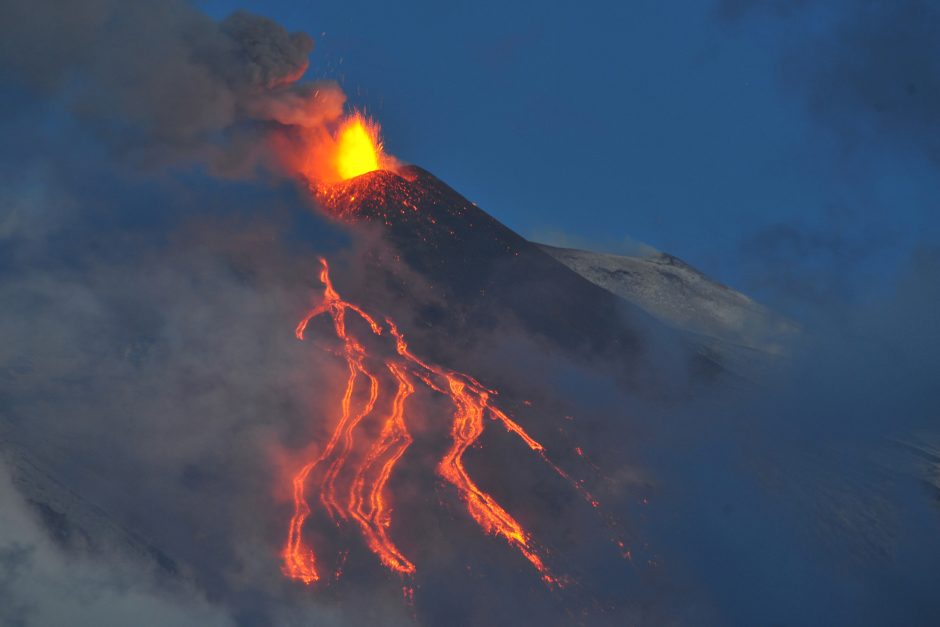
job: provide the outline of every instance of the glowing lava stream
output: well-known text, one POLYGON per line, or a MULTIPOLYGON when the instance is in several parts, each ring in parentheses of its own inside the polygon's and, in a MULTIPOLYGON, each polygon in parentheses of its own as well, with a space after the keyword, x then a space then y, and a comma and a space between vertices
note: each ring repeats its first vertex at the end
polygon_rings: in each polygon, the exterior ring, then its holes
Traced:
POLYGON ((437 466, 437 474, 455 487, 470 516, 487 533, 501 536, 530 562, 548 585, 561 583, 551 574, 533 544, 530 534, 490 495, 474 483, 463 463, 464 454, 480 437, 484 429, 484 415, 499 422, 573 485, 596 507, 596 503, 582 487, 548 459, 544 447, 502 411, 490 403, 496 392, 488 389, 470 376, 426 363, 411 352, 403 336, 391 319, 385 319, 385 325, 395 342, 396 355, 382 360, 397 386, 388 417, 384 417, 380 433, 370 445, 355 473, 347 495, 341 498, 336 491, 336 480, 352 452, 356 427, 373 413, 380 390, 379 377, 366 367, 366 358, 374 358, 347 329, 347 313, 352 312, 367 324, 372 333, 379 337, 384 331, 383 326, 361 308, 341 298, 332 285, 326 260, 321 258, 320 279, 324 286, 323 302, 308 313, 295 329, 296 337, 302 340, 310 320, 324 314, 330 314, 336 336, 342 343, 341 355, 346 361, 348 373, 337 425, 320 455, 302 467, 292 480, 294 513, 290 521, 287 541, 282 553, 284 575, 308 584, 320 579, 315 553, 303 539, 303 526, 311 512, 305 492, 309 476, 321 464, 329 462, 320 482, 319 500, 335 523, 352 519, 357 524, 367 545, 385 567, 402 575, 413 575, 416 567, 395 545, 386 533, 391 521, 391 510, 383 493, 395 466, 412 442, 406 419, 406 403, 415 390, 416 381, 450 398, 454 407, 450 447, 437 466), (369 396, 359 409, 353 409, 353 394, 360 379, 368 382, 369 396))

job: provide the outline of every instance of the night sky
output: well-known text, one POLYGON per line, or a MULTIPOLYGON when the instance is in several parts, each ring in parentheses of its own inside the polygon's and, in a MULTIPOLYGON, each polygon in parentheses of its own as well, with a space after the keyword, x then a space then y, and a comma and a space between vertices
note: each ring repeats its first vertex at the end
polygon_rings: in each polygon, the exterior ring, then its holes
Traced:
POLYGON ((218 18, 242 7, 311 34, 317 42, 307 77, 337 79, 347 91, 350 105, 366 109, 381 122, 388 150, 402 159, 426 167, 516 231, 533 238, 610 251, 628 251, 634 239, 678 256, 719 279, 798 314, 803 301, 868 293, 915 249, 940 236, 938 164, 940 129, 935 113, 940 97, 940 35, 937 8, 926 2, 824 2, 737 0, 673 3, 650 2, 527 3, 352 2, 213 1, 200 4, 218 18), (756 254, 796 258, 786 271, 753 262, 756 254), (791 287, 797 280, 805 284, 795 304, 791 287))

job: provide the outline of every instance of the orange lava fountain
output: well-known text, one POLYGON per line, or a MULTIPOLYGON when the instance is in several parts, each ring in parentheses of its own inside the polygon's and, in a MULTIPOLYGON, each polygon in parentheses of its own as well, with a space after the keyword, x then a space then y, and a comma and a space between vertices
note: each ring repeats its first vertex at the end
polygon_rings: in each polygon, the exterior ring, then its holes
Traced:
MULTIPOLYGON (((332 319, 334 333, 343 345, 339 353, 346 362, 348 373, 335 429, 319 456, 305 464, 292 479, 294 510, 283 552, 283 572, 287 577, 310 584, 321 578, 315 553, 303 538, 303 526, 312 512, 305 491, 312 472, 323 464, 327 467, 319 481, 319 501, 336 524, 351 520, 357 525, 366 544, 385 567, 404 576, 415 574, 416 568, 387 535, 392 516, 385 489, 395 467, 413 441, 406 421, 408 400, 419 383, 449 398, 454 408, 450 433, 452 443, 437 466, 437 474, 454 487, 472 519, 487 533, 502 537, 536 569, 544 581, 553 586, 562 582, 550 572, 527 530, 492 497, 475 483, 464 466, 463 455, 484 433, 484 416, 498 422, 544 460, 556 472, 571 482, 569 476, 548 459, 545 448, 491 401, 495 393, 470 376, 427 363, 412 353, 394 321, 386 318, 383 325, 358 306, 342 299, 332 285, 326 260, 321 258, 320 279, 324 286, 323 301, 300 321, 294 333, 302 340, 311 320, 327 313, 332 319), (389 415, 381 417, 381 430, 353 470, 354 477, 346 494, 337 494, 336 478, 350 460, 357 426, 373 414, 381 390, 380 379, 367 363, 378 362, 396 384, 389 415), (387 357, 372 355, 347 327, 347 313, 359 317, 376 337, 387 330, 395 344, 395 352, 387 357), (365 401, 354 407, 354 390, 364 383, 369 391, 365 401)), ((576 481, 571 483, 593 504, 597 504, 576 481)))
POLYGON ((376 121, 359 112, 355 111, 339 120, 331 129, 319 128, 314 131, 302 132, 299 145, 282 144, 279 149, 280 155, 289 169, 303 176, 314 191, 323 192, 337 184, 376 170, 396 168, 396 160, 385 153, 380 136, 380 126, 376 121))
POLYGON ((379 169, 379 161, 382 154, 382 145, 378 138, 378 125, 359 114, 354 114, 341 125, 336 137, 336 162, 338 173, 343 180, 348 179, 379 169))

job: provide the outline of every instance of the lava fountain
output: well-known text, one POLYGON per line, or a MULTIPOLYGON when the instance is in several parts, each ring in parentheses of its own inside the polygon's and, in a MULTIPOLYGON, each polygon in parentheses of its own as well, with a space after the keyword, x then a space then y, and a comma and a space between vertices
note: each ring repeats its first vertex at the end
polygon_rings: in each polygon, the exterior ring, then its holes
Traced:
POLYGON ((384 152, 378 123, 361 112, 355 111, 332 124, 329 128, 299 129, 295 144, 282 144, 279 149, 280 156, 285 162, 287 168, 300 174, 317 195, 340 183, 373 171, 383 169, 395 169, 396 160, 384 152))
POLYGON ((375 170, 380 169, 380 160, 383 156, 378 124, 360 114, 354 114, 343 122, 336 135, 336 165, 339 176, 344 180, 352 178, 375 170))

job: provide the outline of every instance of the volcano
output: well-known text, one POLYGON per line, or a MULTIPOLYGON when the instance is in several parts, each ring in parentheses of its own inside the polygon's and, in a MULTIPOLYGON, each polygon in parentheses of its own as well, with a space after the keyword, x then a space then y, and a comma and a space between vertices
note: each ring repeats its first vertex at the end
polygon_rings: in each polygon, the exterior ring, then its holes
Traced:
MULTIPOLYGON (((314 39, 264 17, 213 1, 210 16, 190 0, 155 2, 8 0, 0 11, 4 141, 0 233, 0 627, 110 625, 197 627, 401 626, 940 625, 940 595, 932 592, 939 565, 940 439, 937 428, 940 343, 932 313, 940 308, 940 257, 927 230, 894 223, 877 209, 908 200, 915 219, 930 202, 925 165, 887 144, 877 160, 861 159, 827 135, 811 154, 778 134, 718 151, 713 140, 737 128, 697 129, 695 122, 731 120, 725 113, 759 103, 748 129, 782 117, 810 132, 818 116, 789 107, 765 79, 742 92, 740 55, 780 56, 733 27, 747 2, 696 13, 680 24, 693 46, 667 58, 665 83, 644 81, 657 64, 630 63, 671 21, 658 8, 618 29, 606 12, 554 12, 557 23, 501 10, 460 13, 338 3, 290 12, 318 30, 326 56, 311 59, 314 39), (805 329, 668 253, 639 245, 622 254, 569 248, 569 233, 541 243, 458 181, 426 157, 446 153, 459 165, 479 161, 476 190, 509 179, 546 204, 513 207, 513 215, 538 215, 558 204, 579 231, 602 217, 646 224, 664 238, 705 222, 715 230, 694 249, 805 319, 805 329), (590 112, 590 124, 567 124, 583 109, 604 109, 588 86, 640 80, 627 111, 590 112), (703 109, 695 99, 699 49, 724 33, 744 46, 723 47, 703 109), (403 163, 388 140, 412 134, 401 146, 432 171, 403 163), (503 89, 518 68, 545 81, 503 89), (372 109, 386 110, 397 127, 384 139, 372 109), (682 210, 667 205, 698 190, 707 197, 682 210), (679 107, 695 113, 677 129, 667 118, 679 107), (482 131, 473 143, 462 142, 468 122, 482 131), (802 196, 809 202, 791 211, 780 200, 802 196), (559 131, 532 137, 536 126, 555 123, 559 131), (502 127, 521 114, 538 123, 502 127), (671 185, 636 180, 646 172, 671 185)), ((848 69, 839 94, 874 55, 845 55, 844 44, 893 44, 905 30, 880 7, 827 12, 823 30, 812 12, 791 20, 799 61, 826 44, 822 70, 848 69)), ((852 98, 830 98, 849 123, 869 117, 852 98)), ((899 2, 921 36, 937 21, 899 2)), ((866 124, 863 143, 878 147, 890 124, 866 124)), ((919 79, 903 98, 922 103, 931 85, 919 79)), ((820 72, 810 72, 807 95, 818 95, 820 72)))
POLYGON ((691 385, 709 382, 727 371, 718 358, 690 336, 674 333, 643 309, 582 276, 540 246, 514 232, 432 174, 417 166, 403 166, 396 171, 376 170, 334 185, 318 195, 320 201, 330 213, 349 223, 371 225, 391 252, 373 252, 374 272, 384 283, 394 285, 411 303, 426 300, 408 286, 409 276, 417 274, 437 299, 423 307, 415 325, 457 338, 474 336, 480 329, 491 329, 508 319, 544 344, 587 363, 605 362, 617 369, 623 379, 641 393, 656 395, 663 384, 650 369, 662 347, 652 345, 649 338, 675 342, 669 353, 680 356, 680 368, 691 385))
MULTIPOLYGON (((187 533, 168 534, 148 510, 134 511, 121 497, 132 485, 108 473, 62 474, 54 462, 17 463, 14 480, 56 538, 80 538, 79 546, 110 547, 144 562, 162 577, 189 578, 225 597, 240 598, 244 582, 221 579, 218 574, 230 554, 225 539, 212 543, 190 539, 189 526, 213 538, 221 510, 250 519, 268 542, 249 550, 265 583, 300 604, 364 589, 406 589, 405 600, 395 599, 398 608, 412 607, 426 624, 498 624, 508 612, 546 624, 563 624, 571 611, 585 614, 595 624, 618 624, 628 600, 606 582, 635 583, 644 546, 632 540, 632 503, 643 502, 643 487, 614 483, 594 461, 603 444, 590 430, 619 422, 608 403, 596 422, 567 415, 587 395, 578 388, 588 377, 613 382, 618 394, 654 399, 685 398, 733 373, 700 340, 627 296, 622 272, 617 284, 599 281, 570 259, 520 236, 422 168, 409 166, 369 171, 314 191, 319 207, 348 228, 358 246, 353 259, 335 258, 332 288, 325 260, 320 275, 309 266, 245 259, 234 251, 238 300, 211 305, 208 330, 198 326, 176 347, 194 343, 213 356, 232 344, 228 332, 255 318, 239 318, 245 285, 256 283, 265 295, 277 292, 286 267, 305 277, 291 286, 303 294, 253 329, 262 346, 288 334, 303 314, 302 302, 313 306, 290 345, 264 352, 272 361, 240 365, 245 378, 236 383, 226 377, 240 369, 230 356, 195 385, 187 369, 164 369, 165 339, 155 330, 136 337, 131 351, 121 342, 114 371, 127 372, 123 385, 134 399, 146 390, 177 405, 166 416, 201 417, 207 389, 216 400, 247 398, 227 409, 247 425, 261 424, 271 408, 295 457, 315 451, 273 481, 294 495, 294 510, 269 494, 270 484, 244 491, 239 478, 207 508, 184 499, 178 512, 187 533), (575 364, 588 374, 559 392, 524 364, 557 359, 556 374, 575 364), (323 362, 303 362, 293 353, 320 356, 356 376, 333 380, 323 362), (281 404, 285 387, 320 390, 293 402, 281 404), (293 560, 279 572, 274 562, 286 539, 293 560), (239 390, 269 370, 274 381, 239 390), (114 483, 114 496, 97 487, 114 483), (370 400, 370 378, 378 389, 370 400), (292 368, 277 365, 286 356, 292 368)), ((247 462, 213 443, 183 469, 169 463, 167 481, 188 491, 225 483, 219 476, 241 477, 247 462)), ((6 457, 29 460, 40 439, 11 419, 10 430, 23 431, 22 445, 3 437, 6 457)), ((87 399, 88 411, 108 414, 111 389, 105 386, 87 399)), ((241 448, 263 472, 273 466, 253 440, 241 448)), ((622 465, 629 441, 615 437, 607 457, 622 465)), ((675 282, 652 273, 645 281, 668 291, 675 282)), ((115 406, 118 425, 129 407, 147 417, 137 402, 115 406)), ((103 445, 98 438, 87 445, 91 453, 103 445)), ((132 290, 125 303, 143 299, 132 290)), ((163 425, 163 413, 146 424, 163 425)))
MULTIPOLYGON (((309 447, 320 452, 303 460, 290 481, 295 506, 282 554, 284 576, 307 585, 321 585, 327 572, 338 580, 345 560, 335 558, 349 542, 334 531, 357 531, 379 563, 403 579, 405 599, 414 599, 415 589, 431 585, 419 561, 432 561, 414 531, 428 525, 430 507, 414 495, 448 489, 440 504, 453 511, 459 505, 484 534, 501 538, 524 558, 549 588, 563 589, 572 581, 549 561, 558 539, 542 544, 527 524, 550 516, 546 504, 523 496, 552 482, 546 470, 566 480, 570 490, 597 511, 602 505, 574 472, 584 472, 582 448, 555 439, 547 445, 512 414, 520 399, 496 391, 493 371, 467 373, 467 350, 482 337, 498 345, 516 333, 537 342, 536 354, 555 353, 610 374, 636 392, 655 397, 668 388, 656 385, 679 371, 689 394, 695 385, 718 376, 722 369, 679 335, 671 334, 638 308, 572 270, 544 250, 510 230, 428 172, 413 166, 392 171, 376 169, 316 191, 327 212, 353 226, 352 231, 363 237, 367 269, 354 299, 334 283, 327 260, 320 257, 322 294, 296 328, 296 339, 319 338, 319 346, 345 363, 347 375, 334 394, 340 398, 325 421, 333 432, 309 447), (545 464, 542 470, 531 468, 519 482, 519 449, 499 443, 482 469, 470 450, 481 447, 490 424, 495 422, 545 464), (676 358, 668 374, 655 370, 656 356, 668 345, 676 358), (413 313, 402 326, 395 310, 413 313), (396 479, 405 471, 413 476, 406 486, 396 479), (415 464, 434 471, 419 479, 415 464), (528 513, 525 521, 511 512, 519 507, 528 513), (331 329, 317 321, 331 318, 331 329), (438 485, 425 477, 436 474, 438 485)), ((631 554, 615 520, 604 516, 589 535, 607 535, 611 553, 629 561, 631 554)), ((541 434, 550 433, 558 415, 533 425, 541 434)))

